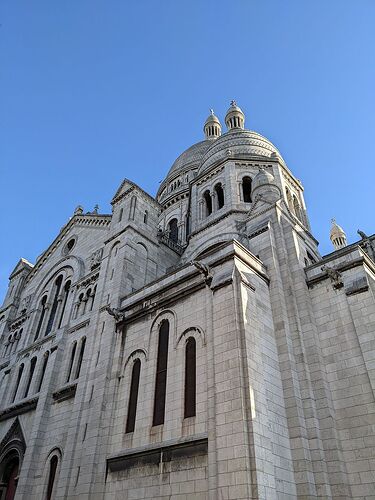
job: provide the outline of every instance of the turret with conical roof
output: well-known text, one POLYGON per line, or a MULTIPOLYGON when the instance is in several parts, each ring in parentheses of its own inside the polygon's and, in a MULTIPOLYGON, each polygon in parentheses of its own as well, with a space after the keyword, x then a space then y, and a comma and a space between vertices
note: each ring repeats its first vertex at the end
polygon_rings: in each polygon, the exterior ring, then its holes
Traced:
POLYGON ((227 112, 225 118, 225 122, 227 126, 228 130, 237 129, 244 129, 245 117, 245 116, 240 107, 237 106, 236 101, 232 100, 231 103, 230 107, 227 112))
POLYGON ((334 218, 331 221, 330 238, 333 245, 336 251, 337 250, 346 247, 347 245, 346 235, 342 227, 337 224, 334 218))
POLYGON ((210 109, 210 114, 206 120, 204 126, 205 139, 214 139, 218 138, 221 134, 221 124, 218 118, 214 113, 213 109, 210 109))

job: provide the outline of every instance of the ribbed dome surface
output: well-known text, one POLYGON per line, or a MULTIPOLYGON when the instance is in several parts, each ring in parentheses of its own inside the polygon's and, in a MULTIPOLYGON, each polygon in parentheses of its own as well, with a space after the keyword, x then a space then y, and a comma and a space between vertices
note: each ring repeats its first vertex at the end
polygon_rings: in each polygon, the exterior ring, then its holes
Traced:
POLYGON ((231 156, 235 157, 237 155, 256 155, 266 157, 271 157, 272 154, 275 154, 284 162, 277 148, 267 139, 256 132, 248 130, 233 129, 223 135, 213 142, 209 142, 210 147, 205 152, 202 158, 201 165, 198 172, 200 173, 208 168, 217 161, 231 156))
POLYGON ((188 166, 199 166, 204 155, 207 150, 212 143, 212 140, 204 140, 193 145, 186 150, 176 159, 168 173, 167 178, 188 166))

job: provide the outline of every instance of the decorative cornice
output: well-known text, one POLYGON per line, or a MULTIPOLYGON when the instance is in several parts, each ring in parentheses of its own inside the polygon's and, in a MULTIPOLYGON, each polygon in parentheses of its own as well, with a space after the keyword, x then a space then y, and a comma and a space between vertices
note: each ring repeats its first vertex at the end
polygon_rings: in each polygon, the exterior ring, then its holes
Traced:
POLYGON ((74 284, 74 285, 77 289, 86 287, 89 285, 91 285, 96 282, 99 276, 100 268, 100 264, 99 267, 97 267, 89 274, 83 277, 74 284))
MULTIPOLYGON (((211 220, 204 225, 200 227, 194 231, 189 235, 189 240, 193 237, 219 222, 220 221, 234 214, 246 214, 246 210, 229 210, 226 212, 218 217, 216 217, 211 220)), ((215 211, 214 214, 216 213, 215 211)))
POLYGON ((209 171, 209 173, 205 172, 205 175, 200 176, 192 181, 198 186, 199 185, 200 185, 223 170, 225 166, 225 162, 228 161, 228 157, 227 159, 221 161, 215 169, 209 171))
POLYGON ((38 396, 32 398, 22 401, 16 404, 11 406, 0 412, 0 421, 3 421, 13 417, 27 412, 35 409, 37 405, 38 400, 38 396))
POLYGON ((58 390, 53 393, 53 398, 55 402, 60 402, 74 397, 76 392, 77 386, 77 382, 75 382, 64 386, 58 390))
POLYGON ((8 360, 6 361, 0 365, 0 371, 7 367, 9 365, 10 361, 8 360))
POLYGON ((9 330, 13 331, 16 330, 21 327, 22 324, 28 319, 28 315, 26 314, 22 314, 24 315, 20 316, 14 320, 9 323, 9 330))
POLYGON ((17 361, 27 354, 30 353, 30 354, 34 352, 39 351, 43 344, 44 344, 55 339, 56 335, 55 331, 54 333, 53 333, 38 340, 34 342, 29 346, 21 350, 17 353, 17 361))
POLYGON ((300 190, 303 191, 304 189, 300 181, 293 176, 290 171, 286 170, 285 167, 284 167, 282 171, 282 175, 296 191, 300 190))
POLYGON ((107 467, 111 472, 115 472, 135 467, 141 462, 143 464, 157 464, 171 461, 175 455, 178 459, 182 456, 203 455, 207 454, 208 448, 208 438, 207 433, 156 443, 142 447, 124 450, 107 458, 107 467))
MULTIPOLYGON (((365 257, 359 257, 359 258, 349 262, 337 265, 335 268, 336 271, 340 273, 363 265, 365 262, 365 257)), ((312 288, 317 284, 325 280, 331 278, 327 272, 323 272, 311 278, 306 278, 307 287, 312 288)), ((322 266, 324 263, 324 261, 319 261, 319 263, 312 265, 308 269, 318 266, 322 266)))
POLYGON ((68 335, 69 334, 74 333, 74 332, 79 330, 85 327, 90 323, 90 319, 86 319, 86 320, 76 325, 75 325, 67 330, 68 335))
POLYGON ((128 179, 124 179, 114 196, 111 202, 112 207, 113 206, 123 199, 126 196, 132 192, 132 191, 137 190, 140 195, 145 199, 153 204, 160 209, 161 205, 148 193, 136 184, 128 179), (121 193, 121 189, 126 183, 130 183, 130 187, 125 191, 121 193))

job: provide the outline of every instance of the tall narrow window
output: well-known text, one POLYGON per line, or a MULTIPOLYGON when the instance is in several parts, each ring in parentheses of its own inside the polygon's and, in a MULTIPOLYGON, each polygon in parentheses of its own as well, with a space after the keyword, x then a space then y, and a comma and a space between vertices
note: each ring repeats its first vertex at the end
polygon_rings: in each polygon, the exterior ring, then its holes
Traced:
POLYGON ((293 205, 295 214, 300 221, 302 221, 302 216, 300 206, 298 201, 296 197, 297 196, 293 196, 293 205))
POLYGON ((40 332, 43 322, 45 315, 46 309, 46 305, 47 297, 46 295, 42 298, 41 303, 41 308, 40 315, 36 332, 35 334, 34 341, 39 337, 40 332))
POLYGON ((154 426, 159 425, 164 423, 166 392, 167 370, 169 335, 169 324, 168 320, 163 320, 160 327, 159 332, 158 346, 157 369, 156 373, 155 396, 154 404, 153 423, 154 426))
POLYGON ((137 199, 134 195, 131 199, 130 206, 129 218, 130 220, 134 220, 135 216, 136 206, 137 199))
POLYGON ((69 382, 71 375, 74 361, 77 345, 77 344, 78 343, 74 342, 71 353, 68 372, 66 382, 69 382))
POLYGON ((31 385, 35 369, 35 367, 37 359, 38 358, 34 357, 31 359, 29 372, 26 386, 24 394, 24 397, 27 397, 30 389, 30 385, 31 385))
POLYGON ((81 344, 78 361, 76 370, 75 379, 76 379, 79 377, 82 364, 83 357, 85 348, 86 341, 86 337, 84 337, 81 342, 81 344))
POLYGON ((22 375, 23 374, 24 364, 21 364, 18 371, 16 384, 13 395, 12 399, 12 403, 15 401, 16 397, 19 387, 22 375))
POLYGON ((122 219, 123 213, 123 208, 121 208, 119 212, 118 221, 119 223, 122 219))
POLYGON ((64 286, 64 295, 62 308, 59 321, 58 328, 59 328, 62 326, 64 314, 68 297, 71 284, 71 281, 67 281, 65 285, 64 286))
POLYGON ((195 416, 196 414, 196 342, 194 338, 190 337, 187 341, 185 351, 185 388, 184 411, 184 418, 195 416))
POLYGON ((37 391, 39 393, 42 387, 43 382, 47 366, 49 355, 48 350, 44 356, 42 368, 39 380, 37 391))
POLYGON ((242 179, 243 202, 244 201, 245 203, 249 203, 253 200, 251 198, 252 184, 252 178, 247 176, 242 179))
POLYGON ((177 242, 178 240, 178 222, 176 218, 173 218, 169 223, 168 225, 169 229, 169 239, 173 241, 173 242, 177 242))
POLYGON ((95 285, 92 293, 90 297, 90 312, 93 308, 96 292, 97 286, 95 285))
POLYGON ((217 205, 218 209, 221 209, 224 205, 224 191, 222 186, 220 183, 215 186, 215 190, 217 198, 217 205))
POLYGON ((53 489, 56 473, 58 462, 58 458, 55 454, 51 459, 49 465, 49 472, 47 489, 46 496, 46 500, 51 500, 52 496, 53 489))
POLYGON ((62 281, 62 276, 59 276, 56 281, 55 284, 55 291, 53 301, 49 318, 46 329, 45 336, 46 336, 51 332, 54 322, 59 302, 59 297, 62 281))
POLYGON ((130 391, 127 420, 126 429, 126 433, 133 432, 135 427, 136 414, 138 395, 139 387, 140 373, 141 363, 139 359, 136 359, 134 362, 132 372, 130 391))
POLYGON ((148 212, 146 209, 144 212, 144 216, 143 221, 146 225, 148 221, 148 212))
POLYGON ((206 211, 206 216, 210 215, 212 212, 212 200, 211 195, 209 190, 206 190, 203 195, 204 201, 205 199, 206 211))

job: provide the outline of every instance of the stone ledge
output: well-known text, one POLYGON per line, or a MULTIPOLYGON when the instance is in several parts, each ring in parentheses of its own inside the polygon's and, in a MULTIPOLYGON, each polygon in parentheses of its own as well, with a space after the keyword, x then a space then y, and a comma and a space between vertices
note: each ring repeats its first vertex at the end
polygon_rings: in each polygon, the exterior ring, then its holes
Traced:
POLYGON ((53 393, 53 398, 55 402, 60 402, 74 397, 76 392, 77 386, 77 382, 75 382, 64 386, 58 390, 53 393))
POLYGON ((0 421, 2 421, 27 412, 35 409, 37 405, 38 401, 38 396, 36 397, 30 398, 24 401, 22 401, 16 404, 11 406, 0 412, 0 421))
POLYGON ((207 433, 202 434, 179 439, 171 440, 142 447, 124 450, 117 454, 107 457, 107 471, 114 472, 129 469, 134 467, 152 464, 157 465, 164 462, 168 462, 174 459, 196 455, 203 455, 207 454, 208 446, 208 440, 207 433))

